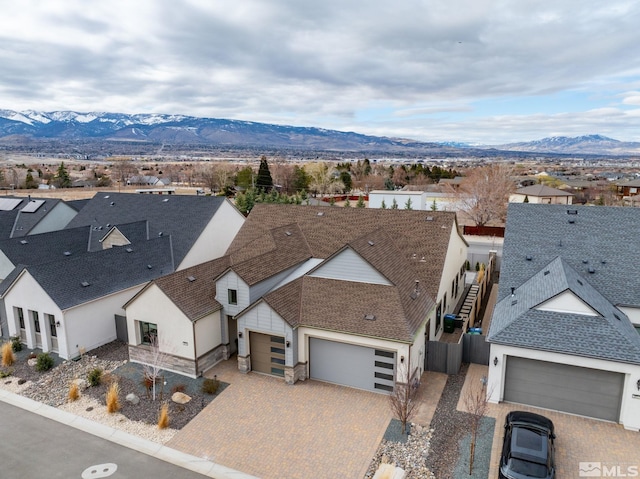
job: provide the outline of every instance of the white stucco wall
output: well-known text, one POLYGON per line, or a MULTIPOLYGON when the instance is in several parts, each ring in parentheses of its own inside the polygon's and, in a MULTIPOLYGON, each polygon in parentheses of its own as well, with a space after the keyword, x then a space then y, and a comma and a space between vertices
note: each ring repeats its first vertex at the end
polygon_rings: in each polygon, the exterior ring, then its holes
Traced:
POLYGON ((570 291, 565 291, 535 307, 537 310, 558 312, 580 314, 591 316, 599 316, 598 312, 592 308, 572 292, 570 291))
POLYGON ((195 331, 196 353, 197 357, 200 357, 218 346, 222 344, 221 318, 220 311, 217 311, 200 319, 195 322, 195 331))
POLYGON ((223 256, 246 219, 227 199, 220 206, 213 217, 191 249, 176 269, 180 270, 223 256))
POLYGON ((411 206, 412 210, 426 210, 425 202, 426 194, 427 193, 415 191, 377 190, 369 192, 368 208, 381 208, 383 200, 387 209, 391 209, 394 198, 396 201, 399 209, 404 209, 409 198, 411 198, 411 206))
POLYGON ((502 401, 504 397, 504 385, 506 357, 513 356, 589 368, 623 373, 625 376, 619 422, 627 429, 640 430, 640 394, 637 388, 637 383, 640 379, 640 366, 635 365, 549 352, 492 344, 491 349, 487 390, 490 394, 489 401, 495 403, 502 401), (497 366, 492 365, 495 357, 499 358, 497 366))
POLYGON ((573 196, 553 196, 555 195, 538 196, 515 193, 510 195, 509 202, 514 203, 524 203, 525 198, 528 196, 528 202, 532 204, 564 204, 571 205, 572 203, 573 196))
POLYGON ((123 305, 135 295, 144 285, 139 285, 69 309, 64 311, 63 327, 68 342, 65 359, 79 356, 79 348, 83 347, 88 351, 116 339, 115 315, 125 315, 123 305))
POLYGON ((139 322, 147 322, 156 324, 158 328, 158 336, 159 348, 161 352, 193 360, 197 359, 196 357, 192 323, 179 309, 155 284, 152 284, 127 305, 126 310, 128 338, 131 345, 137 345, 141 344, 141 338, 139 322))

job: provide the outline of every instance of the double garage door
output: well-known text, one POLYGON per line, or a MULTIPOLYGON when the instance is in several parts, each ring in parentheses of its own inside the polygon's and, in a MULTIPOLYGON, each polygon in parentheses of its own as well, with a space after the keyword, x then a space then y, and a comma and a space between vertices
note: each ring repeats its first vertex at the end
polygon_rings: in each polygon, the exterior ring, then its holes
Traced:
POLYGON ((624 381, 624 375, 619 373, 509 356, 506 362, 504 400, 548 409, 557 410, 574 414, 618 422, 624 381))
POLYGON ((393 391, 395 366, 395 352, 371 348, 316 338, 309 338, 309 344, 310 378, 371 391, 387 393, 393 391))

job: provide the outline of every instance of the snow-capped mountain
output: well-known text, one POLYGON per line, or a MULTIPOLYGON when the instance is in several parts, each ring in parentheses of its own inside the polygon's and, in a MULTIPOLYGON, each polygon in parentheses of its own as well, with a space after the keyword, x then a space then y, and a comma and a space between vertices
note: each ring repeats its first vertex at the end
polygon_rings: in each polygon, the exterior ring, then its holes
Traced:
POLYGON ((574 137, 558 136, 549 137, 529 142, 516 143, 501 145, 496 147, 505 150, 513 151, 547 153, 606 155, 617 155, 640 154, 640 142, 624 142, 601 135, 594 134, 574 137))

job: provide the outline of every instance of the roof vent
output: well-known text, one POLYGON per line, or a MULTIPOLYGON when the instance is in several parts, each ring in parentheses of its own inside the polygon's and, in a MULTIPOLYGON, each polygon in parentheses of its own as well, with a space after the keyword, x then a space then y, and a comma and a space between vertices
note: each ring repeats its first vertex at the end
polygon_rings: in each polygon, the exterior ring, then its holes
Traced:
POLYGON ((98 230, 102 230, 103 228, 104 227, 100 226, 99 225, 98 230))
POLYGON ((601 264, 606 264, 607 262, 607 260, 603 259, 602 261, 601 259, 601 264))
POLYGON ((189 282, 193 282, 197 279, 193 276, 188 276, 187 278, 189 282))
POLYGON ((82 287, 86 287, 90 286, 90 283, 86 281, 82 281, 81 284, 82 287))
POLYGON ((153 267, 151 264, 148 264, 147 267, 147 269, 151 270, 153 267))
POLYGON ((158 234, 159 237, 162 237, 163 236, 163 232, 161 230, 158 234))
POLYGON ((515 287, 511 287, 511 296, 513 297, 515 294, 515 287))
POLYGON ((613 313, 614 317, 618 320, 620 321, 622 319, 615 313, 613 313))
POLYGON ((583 284, 581 280, 579 279, 577 279, 577 283, 582 286, 583 286, 583 284))
POLYGON ((24 239, 19 242, 24 245, 28 244, 28 241, 24 239))
POLYGON ((286 236, 290 236, 292 235, 291 231, 286 231, 285 234, 286 236))
POLYGON ((71 252, 69 251, 64 251, 63 255, 64 254, 66 256, 70 256, 71 254, 71 252))
POLYGON ((420 262, 424 262, 422 263, 426 262, 426 260, 425 256, 422 256, 420 260, 420 262))
POLYGON ((544 273, 544 277, 545 276, 551 273, 549 272, 551 271, 547 270, 545 271, 544 271, 543 275, 544 273))
POLYGON ((583 259, 582 262, 584 264, 588 264, 589 261, 587 259, 583 259))
POLYGON ((433 217, 431 216, 427 216, 426 219, 426 221, 433 221, 433 217))
POLYGON ((110 202, 110 206, 115 206, 115 202, 111 201, 113 202, 110 202))
POLYGON ((109 195, 105 195, 104 198, 107 199, 111 197, 109 195))
POLYGON ((169 201, 169 198, 166 198, 162 200, 162 202, 166 202, 165 203, 169 201))
POLYGON ((372 314, 365 314, 364 317, 364 319, 368 321, 372 321, 376 320, 376 316, 372 314))
POLYGON ((575 219, 571 218, 568 220, 569 225, 570 224, 574 224, 575 223, 575 219))
POLYGON ((111 226, 110 222, 109 224, 108 222, 106 225, 107 228, 110 228, 111 226))
POLYGON ((533 257, 530 255, 528 255, 524 258, 528 261, 532 261, 533 257))
POLYGON ((573 209, 571 210, 567 210, 567 214, 572 215, 576 215, 578 214, 578 210, 573 209))
POLYGON ((373 246, 375 245, 374 241, 370 240, 368 242, 369 246, 373 246))
POLYGON ((594 274, 595 273, 595 269, 593 267, 589 267, 588 270, 588 271, 590 274, 594 274))
POLYGON ((513 306, 517 304, 518 302, 518 300, 516 299, 511 301, 511 306, 513 306))

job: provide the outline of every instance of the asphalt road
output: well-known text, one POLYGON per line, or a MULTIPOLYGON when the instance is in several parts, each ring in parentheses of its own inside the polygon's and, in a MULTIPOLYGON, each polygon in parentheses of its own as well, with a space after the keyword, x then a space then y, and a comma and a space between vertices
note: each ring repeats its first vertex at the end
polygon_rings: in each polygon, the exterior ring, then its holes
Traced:
POLYGON ((147 479, 204 479, 204 476, 116 444, 0 401, 0 479, 98 479, 102 478, 119 479, 147 479))

